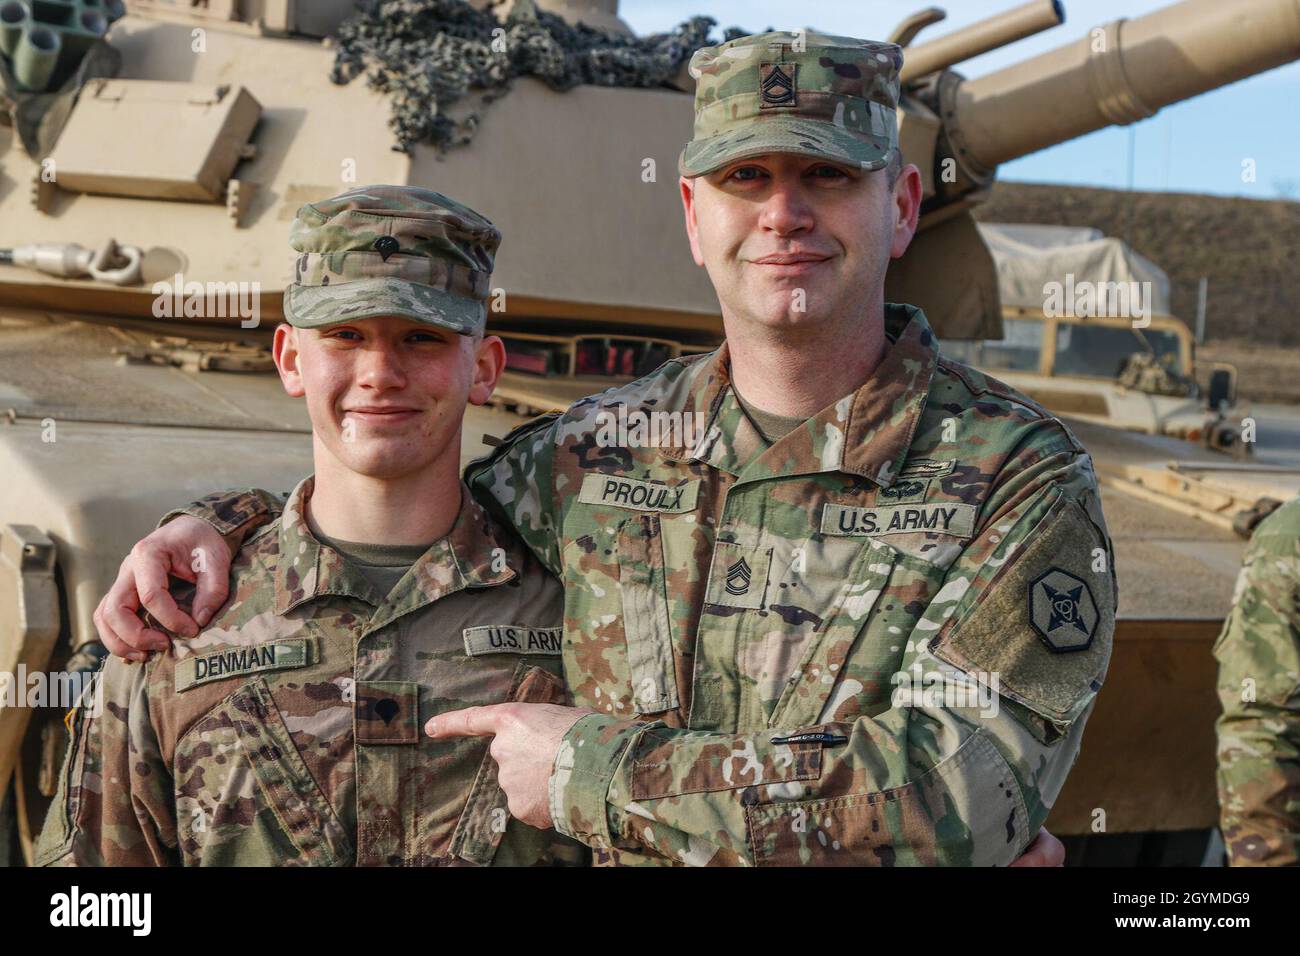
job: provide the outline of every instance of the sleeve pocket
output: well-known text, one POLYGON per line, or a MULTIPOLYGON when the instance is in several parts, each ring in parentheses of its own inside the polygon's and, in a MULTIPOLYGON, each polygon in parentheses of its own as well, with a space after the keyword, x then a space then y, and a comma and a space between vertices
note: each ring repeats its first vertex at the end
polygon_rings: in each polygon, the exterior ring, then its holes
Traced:
MULTIPOLYGON (((739 736, 720 742, 717 733, 682 733, 660 734, 651 729, 643 732, 637 742, 632 764, 631 799, 635 801, 650 800, 696 792, 715 792, 752 787, 765 787, 820 778, 823 744, 802 742, 775 744, 765 737, 739 736)), ((800 734, 813 734, 825 728, 819 726, 802 729, 800 734)))

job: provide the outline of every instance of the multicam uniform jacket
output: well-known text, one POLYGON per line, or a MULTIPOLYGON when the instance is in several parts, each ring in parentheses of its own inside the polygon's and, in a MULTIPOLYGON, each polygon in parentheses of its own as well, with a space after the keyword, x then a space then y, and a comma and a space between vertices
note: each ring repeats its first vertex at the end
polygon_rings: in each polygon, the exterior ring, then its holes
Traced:
MULTIPOLYGON (((1089 457, 1066 428, 1033 402, 993 379, 941 357, 923 313, 906 305, 886 307, 890 349, 868 382, 768 447, 745 415, 730 385, 728 351, 670 361, 652 375, 519 428, 488 458, 469 467, 470 486, 565 583, 563 667, 575 704, 593 710, 567 733, 550 783, 556 828, 596 848, 596 862, 627 864, 1006 864, 1035 836, 1064 782, 1109 661, 1116 599, 1112 557, 1089 457)), ((275 507, 263 492, 206 500, 188 510, 233 536, 275 507)))
POLYGON ((1260 523, 1253 536, 1235 589, 1234 606, 1213 650, 1219 663, 1219 693, 1224 712, 1218 722, 1218 776, 1222 832, 1232 865, 1300 865, 1300 498, 1294 498, 1260 523))
POLYGON ((101 703, 94 707, 94 687, 76 713, 60 793, 48 817, 39 852, 40 862, 74 865, 442 865, 583 862, 585 848, 550 831, 539 831, 510 819, 485 738, 433 742, 423 734, 422 723, 434 714, 471 705, 517 700, 566 703, 559 671, 561 588, 513 538, 500 532, 464 488, 456 525, 412 566, 387 599, 337 553, 314 539, 303 517, 311 478, 292 493, 282 516, 244 544, 231 569, 231 598, 199 635, 139 666, 111 658, 97 678, 101 703))

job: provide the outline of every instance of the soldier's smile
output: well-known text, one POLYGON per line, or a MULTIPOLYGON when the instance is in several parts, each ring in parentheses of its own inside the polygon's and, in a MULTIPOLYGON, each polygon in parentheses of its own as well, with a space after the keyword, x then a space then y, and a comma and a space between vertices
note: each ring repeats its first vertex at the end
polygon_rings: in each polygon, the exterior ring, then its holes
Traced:
POLYGON ((422 413, 421 409, 405 406, 359 406, 345 409, 344 413, 345 417, 352 417, 363 423, 380 427, 400 425, 419 417, 422 413))
POLYGON ((812 253, 785 253, 783 254, 773 254, 749 260, 749 264, 759 267, 763 274, 777 278, 798 277, 811 274, 820 266, 830 261, 831 256, 812 253))

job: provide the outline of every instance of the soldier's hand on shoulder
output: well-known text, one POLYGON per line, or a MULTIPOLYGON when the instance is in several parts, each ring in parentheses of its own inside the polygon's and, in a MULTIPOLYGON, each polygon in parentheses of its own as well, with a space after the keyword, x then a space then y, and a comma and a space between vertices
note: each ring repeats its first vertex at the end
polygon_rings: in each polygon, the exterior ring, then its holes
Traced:
POLYGON ((189 516, 178 516, 136 544, 121 565, 117 579, 97 607, 92 617, 101 640, 111 653, 132 660, 142 661, 148 652, 164 650, 171 644, 167 635, 142 623, 138 613, 143 608, 172 633, 192 638, 226 600, 231 557, 224 538, 210 524, 189 516), (169 575, 196 584, 192 617, 180 608, 168 590, 169 575))

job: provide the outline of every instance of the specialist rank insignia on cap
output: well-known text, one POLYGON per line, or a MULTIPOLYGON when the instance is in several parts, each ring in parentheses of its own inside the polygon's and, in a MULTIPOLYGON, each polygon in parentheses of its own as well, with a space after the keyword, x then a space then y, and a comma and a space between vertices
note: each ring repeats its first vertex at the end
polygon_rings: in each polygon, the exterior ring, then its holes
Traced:
POLYGON ((1090 646, 1098 621, 1099 615, 1090 590, 1085 582, 1060 568, 1053 568, 1033 582, 1029 589, 1029 608, 1031 623, 1049 649, 1056 653, 1085 650, 1090 646))
POLYGON ((762 108, 781 107, 792 107, 796 105, 795 80, 798 64, 765 63, 761 65, 761 82, 762 108))
POLYGON ((469 336, 484 331, 491 275, 501 236, 494 224, 472 209, 434 191, 414 186, 380 184, 354 188, 337 196, 304 205, 298 210, 290 234, 290 244, 299 253, 294 264, 294 281, 284 291, 285 320, 299 328, 317 329, 367 318, 397 316, 469 336))
POLYGON ((376 251, 380 253, 382 260, 386 262, 390 256, 400 251, 400 244, 398 240, 391 236, 385 235, 375 239, 372 246, 376 251))

